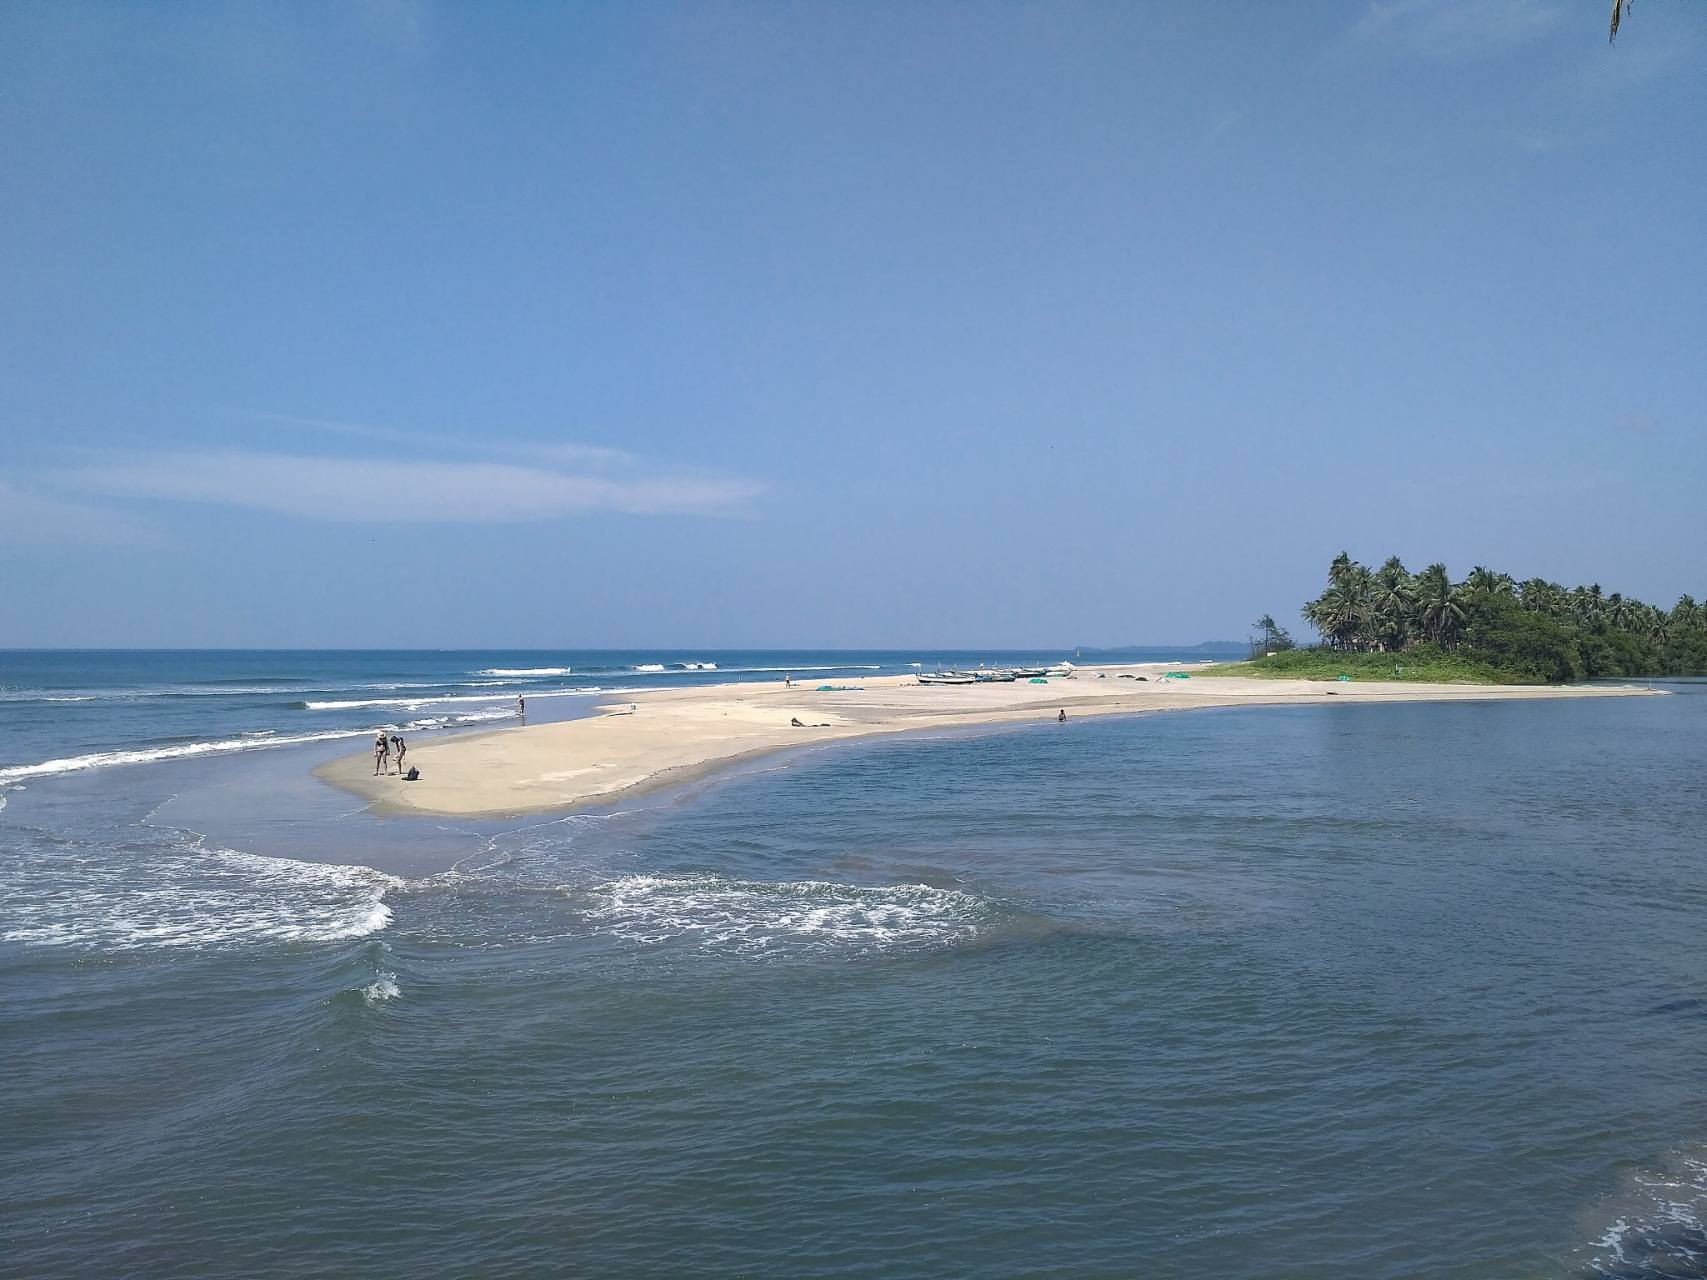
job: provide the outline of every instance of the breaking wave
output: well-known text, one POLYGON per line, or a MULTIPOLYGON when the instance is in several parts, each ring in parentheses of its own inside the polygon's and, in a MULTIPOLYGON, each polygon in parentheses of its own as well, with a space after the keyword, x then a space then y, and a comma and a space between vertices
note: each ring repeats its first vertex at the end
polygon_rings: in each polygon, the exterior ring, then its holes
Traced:
POLYGON ((864 887, 817 881, 779 883, 731 880, 709 875, 633 875, 595 888, 584 915, 597 933, 650 944, 681 941, 707 948, 752 953, 799 949, 853 952, 945 945, 968 939, 996 917, 991 904, 967 894, 918 884, 881 887, 864 887))
POLYGON ((61 845, 21 852, 0 866, 0 940, 34 946, 73 946, 115 950, 154 948, 209 948, 261 943, 338 941, 365 937, 388 927, 393 916, 384 895, 403 882, 366 867, 302 862, 164 840, 121 861, 61 845))
POLYGON ((1699 1280, 1707 1275, 1707 1149, 1671 1153, 1659 1166, 1630 1174, 1602 1212, 1613 1219, 1606 1231, 1589 1249, 1590 1259, 1585 1275, 1613 1280, 1699 1280))
POLYGON ((362 988, 363 1001, 370 1005, 378 1005, 399 997, 401 992, 395 973, 381 972, 376 975, 375 981, 362 988))
POLYGON ((276 735, 266 730, 229 738, 176 744, 153 748, 108 751, 50 760, 34 764, 0 768, 0 785, 91 769, 245 751, 288 745, 357 737, 374 732, 374 729, 348 729, 309 734, 276 735))
MULTIPOLYGON (((510 695, 497 693, 475 695, 454 695, 332 700, 304 700, 287 704, 288 709, 316 711, 374 708, 394 708, 409 710, 444 704, 471 703, 491 704, 495 701, 510 701, 510 695)), ((572 689, 526 691, 526 697, 537 699, 609 692, 598 685, 572 689)))

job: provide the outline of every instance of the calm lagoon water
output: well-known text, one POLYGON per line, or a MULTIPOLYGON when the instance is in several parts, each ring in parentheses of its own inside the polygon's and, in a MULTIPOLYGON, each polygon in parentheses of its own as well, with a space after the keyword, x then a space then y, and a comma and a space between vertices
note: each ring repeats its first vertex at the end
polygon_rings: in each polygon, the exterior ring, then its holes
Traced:
POLYGON ((562 676, 490 674, 592 665, 580 655, 501 655, 163 656, 0 657, 0 1215, 0 1275, 906 1275, 1531 1277, 1707 1275, 1707 698, 1685 683, 1671 697, 1498 705, 1346 706, 1179 713, 860 744, 797 756, 630 811, 475 827, 376 820, 305 776, 308 764, 360 744, 309 734, 464 724, 562 676))

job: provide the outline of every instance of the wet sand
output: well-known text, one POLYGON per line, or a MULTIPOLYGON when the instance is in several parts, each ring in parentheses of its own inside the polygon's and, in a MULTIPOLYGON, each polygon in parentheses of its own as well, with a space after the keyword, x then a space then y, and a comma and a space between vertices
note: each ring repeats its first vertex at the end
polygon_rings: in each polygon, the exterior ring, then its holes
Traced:
POLYGON ((1222 706, 1464 701, 1647 696, 1653 691, 1635 686, 1503 686, 1341 682, 1228 677, 1162 678, 1177 665, 1081 667, 1074 678, 958 686, 920 685, 912 675, 869 678, 828 690, 773 681, 652 691, 601 704, 590 718, 452 736, 410 746, 407 762, 421 771, 416 783, 374 773, 371 753, 335 759, 313 770, 322 780, 369 801, 380 815, 504 818, 606 806, 706 777, 736 765, 789 749, 920 730, 1054 720, 1063 709, 1069 717, 1173 711, 1222 706))

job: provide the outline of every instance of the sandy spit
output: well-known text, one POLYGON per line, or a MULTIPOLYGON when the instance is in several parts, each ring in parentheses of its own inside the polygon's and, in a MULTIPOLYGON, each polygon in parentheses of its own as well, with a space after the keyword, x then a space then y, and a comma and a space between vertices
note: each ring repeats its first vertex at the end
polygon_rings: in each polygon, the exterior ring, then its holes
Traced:
POLYGON ((322 780, 370 801, 373 812, 384 815, 505 818, 606 806, 690 782, 782 750, 917 730, 1055 720, 1063 709, 1069 718, 1224 706, 1504 700, 1650 695, 1649 689, 1632 686, 1499 686, 1342 682, 1227 677, 1161 678, 1168 665, 1082 667, 1072 679, 965 686, 920 686, 911 675, 860 679, 857 690, 817 693, 815 684, 785 688, 781 682, 717 685, 641 693, 601 705, 596 715, 584 719, 460 735, 411 745, 407 763, 420 768, 420 780, 409 784, 393 776, 374 777, 371 754, 339 758, 313 770, 322 780))

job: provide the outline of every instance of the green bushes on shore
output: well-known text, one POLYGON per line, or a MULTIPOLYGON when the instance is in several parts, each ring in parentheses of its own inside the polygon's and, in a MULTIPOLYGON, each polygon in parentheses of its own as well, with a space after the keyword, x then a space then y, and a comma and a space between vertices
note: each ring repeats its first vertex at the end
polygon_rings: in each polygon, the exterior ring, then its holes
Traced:
POLYGON ((1215 676, 1248 675, 1298 679, 1372 681, 1411 681, 1449 683, 1525 683, 1487 664, 1458 654, 1447 654, 1433 646, 1421 645, 1403 654, 1340 652, 1325 648, 1295 648, 1243 662, 1220 664, 1195 674, 1215 676))
POLYGON ((1328 589, 1300 612, 1324 636, 1322 646, 1298 650, 1270 617, 1262 619, 1261 657, 1216 668, 1211 674, 1246 674, 1328 679, 1558 683, 1598 678, 1707 674, 1707 608, 1685 595, 1669 612, 1594 586, 1569 589, 1538 578, 1519 583, 1510 576, 1477 566, 1464 582, 1454 583, 1439 563, 1413 576, 1395 556, 1373 571, 1342 554, 1330 565, 1328 589))

